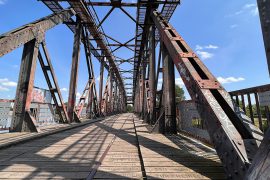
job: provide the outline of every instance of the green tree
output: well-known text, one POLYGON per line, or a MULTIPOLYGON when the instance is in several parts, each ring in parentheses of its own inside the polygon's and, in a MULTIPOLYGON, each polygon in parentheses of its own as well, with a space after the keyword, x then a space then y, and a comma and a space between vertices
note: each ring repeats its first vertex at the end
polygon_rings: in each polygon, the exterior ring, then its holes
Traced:
POLYGON ((176 103, 178 103, 186 99, 185 97, 183 88, 179 87, 181 86, 176 85, 175 87, 175 91, 176 103))
MULTIPOLYGON (((266 118, 266 112, 265 107, 260 106, 261 116, 264 118, 266 118)), ((257 109, 255 104, 253 104, 252 107, 253 115, 256 116, 257 116, 257 109)), ((246 107, 246 112, 247 116, 251 117, 250 116, 250 112, 248 104, 246 107)))
POLYGON ((133 112, 133 106, 131 105, 127 105, 127 111, 129 112, 133 112))

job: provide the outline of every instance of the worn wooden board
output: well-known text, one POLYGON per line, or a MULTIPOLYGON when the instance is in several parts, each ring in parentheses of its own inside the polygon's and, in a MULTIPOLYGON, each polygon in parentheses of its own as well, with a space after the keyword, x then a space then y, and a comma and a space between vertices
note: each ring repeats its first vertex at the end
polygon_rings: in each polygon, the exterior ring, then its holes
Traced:
MULTIPOLYGON (((102 121, 56 133, 30 141, 22 143, 0 150, 0 178, 13 179, 85 179, 91 172, 95 172, 94 179, 143 179, 142 164, 145 169, 147 178, 150 179, 224 179, 224 172, 219 159, 214 150, 208 148, 197 142, 189 140, 180 136, 166 136, 159 134, 150 134, 147 130, 146 125, 136 118, 134 114, 121 114, 121 115, 109 117, 102 121), (138 147, 141 151, 142 161, 139 156, 138 147), (134 121, 138 136, 136 136, 134 127, 134 121), (137 137, 139 141, 139 146, 138 146, 137 137)), ((22 134, 23 137, 13 134, 9 136, 17 141, 30 136, 27 134, 22 134)), ((0 142, 6 143, 5 138, 0 136, 0 142)))
POLYGON ((147 125, 137 118, 134 118, 143 160, 146 173, 148 179, 226 179, 225 176, 224 171, 219 159, 214 150, 207 147, 198 142, 192 141, 187 140, 179 135, 169 135, 167 136, 159 134, 150 134, 147 129, 147 125))

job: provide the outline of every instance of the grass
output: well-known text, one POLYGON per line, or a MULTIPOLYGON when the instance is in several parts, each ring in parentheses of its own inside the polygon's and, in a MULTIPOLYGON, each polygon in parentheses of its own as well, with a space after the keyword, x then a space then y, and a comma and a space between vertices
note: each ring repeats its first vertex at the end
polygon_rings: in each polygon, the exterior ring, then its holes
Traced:
MULTIPOLYGON (((262 118, 262 122, 263 132, 265 132, 268 128, 268 126, 269 128, 268 123, 266 118, 262 118)), ((258 118, 254 118, 254 125, 258 127, 259 129, 259 119, 258 118)))

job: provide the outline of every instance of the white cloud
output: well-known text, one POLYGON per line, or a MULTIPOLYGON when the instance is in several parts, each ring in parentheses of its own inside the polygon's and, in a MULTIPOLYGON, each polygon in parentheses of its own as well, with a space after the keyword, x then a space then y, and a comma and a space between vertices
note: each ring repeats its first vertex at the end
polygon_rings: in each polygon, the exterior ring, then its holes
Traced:
POLYGON ((204 48, 202 46, 198 45, 196 45, 195 50, 202 50, 204 48))
POLYGON ((245 4, 240 10, 232 14, 225 16, 226 17, 232 17, 237 16, 244 13, 248 13, 252 15, 253 16, 257 16, 258 14, 258 9, 256 4, 245 4))
POLYGON ((218 77, 217 80, 222 84, 232 83, 242 81, 246 80, 244 79, 246 78, 241 77, 235 78, 237 77, 229 77, 225 78, 221 77, 218 77))
POLYGON ((6 0, 0 0, 0 5, 4 5, 6 2, 6 0))
POLYGON ((238 24, 234 24, 229 27, 232 29, 237 28, 239 25, 238 24))
POLYGON ((12 87, 16 87, 17 85, 17 83, 12 81, 7 81, 9 82, 2 82, 1 84, 4 86, 12 87))
POLYGON ((99 75, 96 79, 97 82, 100 81, 100 77, 99 75))
POLYGON ((256 7, 256 4, 245 4, 243 7, 243 9, 248 9, 254 7, 256 7))
POLYGON ((195 49, 197 54, 203 59, 203 60, 212 58, 214 55, 215 54, 205 51, 203 51, 204 49, 215 50, 219 48, 217 45, 214 45, 211 44, 203 46, 199 45, 196 45, 195 49))
POLYGON ((60 90, 64 92, 68 91, 67 90, 67 88, 61 88, 60 90))
POLYGON ((12 68, 16 68, 15 69, 19 67, 18 65, 12 65, 12 68))
POLYGON ((6 78, 1 79, 0 77, 0 83, 5 82, 6 82, 9 80, 6 78))
POLYGON ((164 79, 160 78, 159 77, 158 82, 157 88, 160 89, 161 89, 163 80, 164 79))
POLYGON ((12 81, 8 81, 10 80, 7 78, 2 78, 4 79, 0 79, 0 84, 1 86, 12 87, 16 87, 17 85, 17 83, 12 81))
POLYGON ((0 86, 0 91, 8 91, 10 90, 6 87, 0 86))
POLYGON ((234 13, 235 16, 236 14, 236 16, 241 14, 245 11, 241 10, 234 13))
MULTIPOLYGON (((177 78, 175 78, 175 84, 181 87, 185 84, 184 83, 181 77, 177 78)), ((160 77, 158 80, 158 89, 161 89, 163 81, 162 77, 161 79, 160 77)))
POLYGON ((76 94, 77 99, 78 98, 82 97, 81 96, 81 95, 78 91, 76 94))
POLYGON ((204 51, 198 51, 200 50, 196 51, 197 53, 202 59, 203 60, 209 59, 213 57, 214 55, 214 54, 204 51))
POLYGON ((250 11, 253 16, 257 16, 259 13, 258 8, 256 7, 250 11))
POLYGON ((181 77, 177 78, 175 80, 176 85, 177 85, 181 87, 185 84, 184 83, 181 77))
POLYGON ((209 44, 210 45, 205 46, 206 49, 218 49, 219 47, 218 46, 209 44))
POLYGON ((195 50, 199 50, 208 49, 218 49, 219 47, 215 45, 210 44, 205 46, 197 45, 196 44, 195 50))

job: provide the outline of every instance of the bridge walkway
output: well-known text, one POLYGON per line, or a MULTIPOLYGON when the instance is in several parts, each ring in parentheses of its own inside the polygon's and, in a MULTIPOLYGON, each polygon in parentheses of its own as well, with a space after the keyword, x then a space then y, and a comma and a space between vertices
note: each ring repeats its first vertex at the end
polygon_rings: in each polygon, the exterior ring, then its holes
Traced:
MULTIPOLYGON (((209 148, 197 141, 186 137, 182 135, 170 135, 150 134, 145 124, 132 113, 127 113, 108 117, 103 120, 96 121, 92 123, 88 123, 81 126, 44 136, 21 143, 15 143, 9 147, 2 147, 0 150, 0 179, 104 179, 225 179, 223 168, 218 157, 213 149, 209 148)), ((0 134, 0 140, 5 135, 0 134)))

